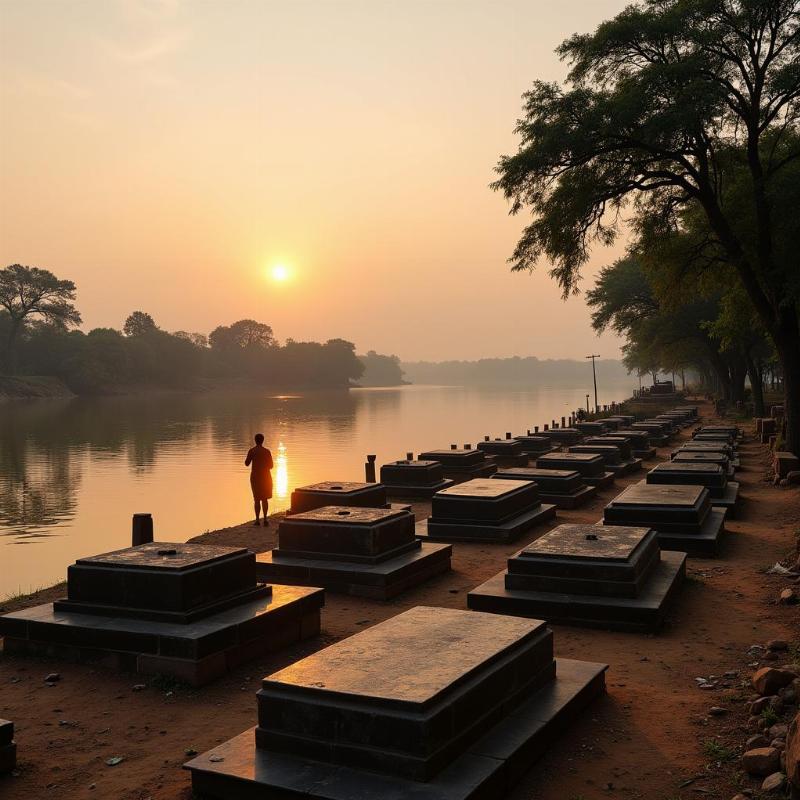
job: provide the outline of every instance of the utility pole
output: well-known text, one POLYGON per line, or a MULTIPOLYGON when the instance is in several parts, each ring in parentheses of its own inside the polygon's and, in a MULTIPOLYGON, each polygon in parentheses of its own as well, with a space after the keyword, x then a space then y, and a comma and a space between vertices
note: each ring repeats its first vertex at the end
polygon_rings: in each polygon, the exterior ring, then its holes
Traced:
POLYGON ((600 357, 599 354, 594 354, 586 356, 587 359, 591 359, 592 361, 594 388, 595 410, 596 412, 598 407, 597 385, 596 380, 595 359, 600 357))

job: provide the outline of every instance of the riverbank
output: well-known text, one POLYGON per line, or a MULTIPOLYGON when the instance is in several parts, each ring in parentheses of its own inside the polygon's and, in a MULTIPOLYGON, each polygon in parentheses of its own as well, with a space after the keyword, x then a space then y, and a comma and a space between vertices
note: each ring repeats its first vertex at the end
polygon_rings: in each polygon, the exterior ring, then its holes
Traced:
MULTIPOLYGON (((750 435, 741 448, 741 513, 726 524, 729 534, 720 559, 691 559, 688 576, 663 633, 649 636, 554 626, 556 655, 609 662, 608 695, 597 702, 523 779, 511 796, 512 800, 592 800, 613 797, 647 800, 685 800, 700 796, 726 800, 739 790, 737 755, 746 737, 747 714, 738 698, 750 691, 740 685, 751 674, 749 647, 773 639, 797 640, 798 607, 780 605, 775 601, 786 579, 766 574, 765 570, 793 550, 800 521, 800 493, 767 483, 770 453, 750 435), (735 673, 726 689, 700 690, 694 678, 735 673), (729 709, 720 717, 708 714, 712 705, 729 709)), ((91 795, 126 800, 189 800, 189 778, 180 768, 190 750, 203 751, 243 731, 254 723, 259 678, 310 653, 418 604, 466 608, 466 592, 503 568, 507 557, 525 544, 524 540, 507 546, 457 544, 453 556, 453 570, 386 603, 329 594, 322 618, 322 635, 240 668, 200 691, 68 662, 5 657, 0 660, 0 716, 16 720, 20 763, 19 775, 0 784, 0 793, 12 800, 50 795, 70 800, 91 795), (62 680, 49 687, 42 680, 50 672, 59 672, 62 680), (105 766, 111 756, 124 758, 116 767, 105 766)), ((197 536, 196 541, 247 546, 260 551, 274 546, 277 519, 267 529, 254 527, 249 522, 197 536)), ((644 473, 618 481, 583 509, 559 512, 558 522, 596 522, 605 504, 644 473)), ((63 586, 3 603, 6 611, 48 601, 63 592, 63 586)), ((429 514, 429 503, 414 504, 418 518, 429 514)), ((672 445, 646 466, 665 460, 672 445)), ((713 421, 711 405, 705 404, 706 421, 713 421)))
POLYGON ((46 376, 22 376, 18 377, 6 376, 0 376, 0 401, 16 399, 31 399, 66 398, 75 397, 74 393, 58 378, 46 376))

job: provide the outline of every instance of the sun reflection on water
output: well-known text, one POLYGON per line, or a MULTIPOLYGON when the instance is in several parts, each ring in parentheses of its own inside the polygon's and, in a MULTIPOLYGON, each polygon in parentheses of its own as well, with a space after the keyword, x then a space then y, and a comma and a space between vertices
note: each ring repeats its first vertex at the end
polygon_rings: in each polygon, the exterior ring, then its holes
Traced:
POLYGON ((287 451, 285 446, 281 441, 278 446, 275 462, 275 493, 278 498, 285 499, 288 495, 288 488, 289 484, 287 451))

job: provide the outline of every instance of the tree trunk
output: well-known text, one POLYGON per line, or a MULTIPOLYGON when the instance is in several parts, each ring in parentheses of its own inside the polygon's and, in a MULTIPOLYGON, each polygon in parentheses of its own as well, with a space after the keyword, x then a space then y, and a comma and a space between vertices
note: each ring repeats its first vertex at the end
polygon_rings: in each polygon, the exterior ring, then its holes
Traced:
POLYGON ((786 325, 773 339, 780 358, 783 375, 785 424, 785 449, 800 456, 800 334, 797 330, 796 317, 794 315, 794 327, 790 318, 786 325))
POLYGON ((747 366, 747 372, 751 386, 754 409, 754 416, 759 417, 766 417, 764 402, 762 379, 762 375, 750 353, 745 353, 745 359, 747 366))
POLYGON ((17 371, 17 341, 18 335, 21 325, 21 321, 12 318, 7 342, 6 367, 9 375, 15 375, 17 371))

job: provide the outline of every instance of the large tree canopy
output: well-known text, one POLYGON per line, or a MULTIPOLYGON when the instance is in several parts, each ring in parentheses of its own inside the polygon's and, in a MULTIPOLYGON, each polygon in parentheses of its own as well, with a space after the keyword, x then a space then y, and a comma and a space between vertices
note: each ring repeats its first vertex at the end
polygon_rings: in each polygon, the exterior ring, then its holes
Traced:
POLYGON ((635 229, 681 230, 686 212, 703 215, 708 235, 704 244, 717 252, 734 271, 780 356, 785 377, 789 445, 800 450, 800 326, 798 320, 797 224, 786 217, 798 183, 790 178, 800 157, 797 105, 800 89, 800 8, 796 0, 642 0, 589 34, 572 36, 558 51, 571 65, 566 86, 537 81, 525 97, 524 114, 516 129, 522 141, 517 153, 500 159, 496 187, 512 202, 512 214, 528 208, 533 215, 512 256, 513 269, 531 269, 544 257, 565 293, 575 292, 592 244, 613 242, 627 220, 635 229))
POLYGON ((80 324, 82 318, 73 303, 76 296, 76 288, 73 281, 58 279, 51 271, 14 264, 0 271, 0 307, 8 314, 9 320, 6 342, 6 366, 11 373, 15 372, 17 358, 16 351, 18 337, 29 318, 36 318, 63 329, 80 324))

